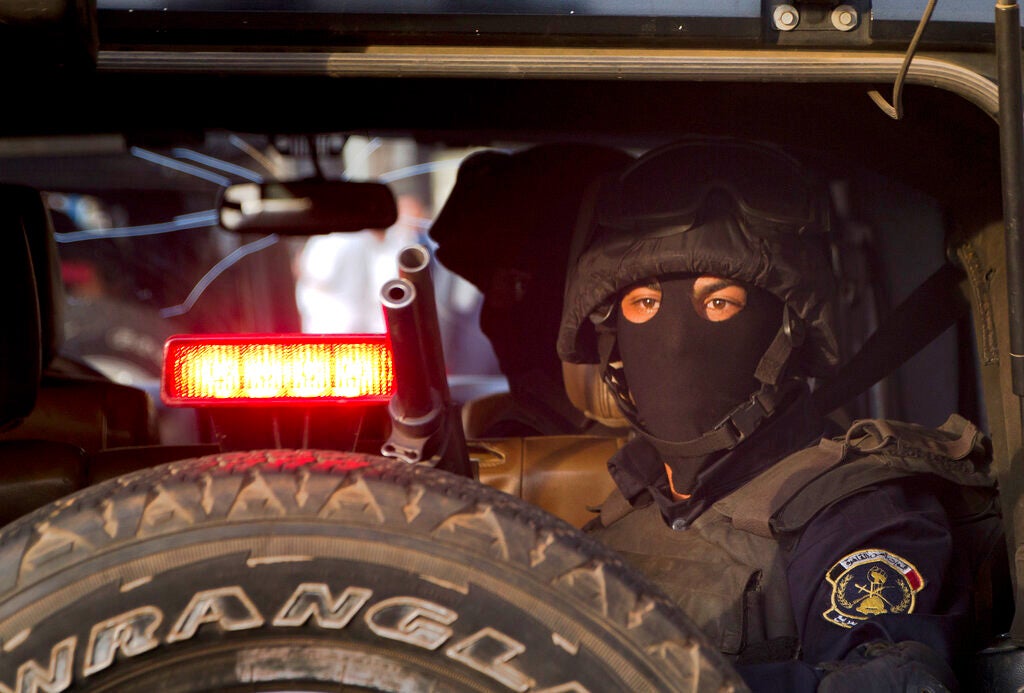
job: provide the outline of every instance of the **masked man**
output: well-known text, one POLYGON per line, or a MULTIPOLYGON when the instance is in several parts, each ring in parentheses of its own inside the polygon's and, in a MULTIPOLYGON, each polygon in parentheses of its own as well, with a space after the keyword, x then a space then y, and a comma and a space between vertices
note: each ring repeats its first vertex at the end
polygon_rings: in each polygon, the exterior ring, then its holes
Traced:
POLYGON ((949 664, 974 645, 963 637, 973 631, 975 575, 1001 539, 983 438, 973 425, 954 415, 938 431, 891 421, 861 421, 833 439, 809 391, 808 379, 830 376, 839 361, 832 321, 833 278, 828 254, 829 198, 796 161, 774 147, 730 140, 689 140, 649 153, 603 184, 577 224, 577 254, 571 260, 558 348, 564 362, 598 364, 635 435, 608 464, 618 489, 588 528, 652 579, 681 606, 719 649, 731 657, 755 690, 940 690, 957 686, 949 664))

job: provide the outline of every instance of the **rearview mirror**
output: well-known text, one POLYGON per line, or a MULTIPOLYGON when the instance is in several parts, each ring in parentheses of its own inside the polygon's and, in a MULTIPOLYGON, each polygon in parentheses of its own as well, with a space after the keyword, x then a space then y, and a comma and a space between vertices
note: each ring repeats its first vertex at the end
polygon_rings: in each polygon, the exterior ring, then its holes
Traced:
POLYGON ((310 235, 367 229, 385 229, 397 221, 397 206, 391 190, 385 184, 315 179, 296 181, 239 184, 227 187, 222 194, 219 210, 219 222, 224 229, 241 233, 273 233, 283 235, 310 235))

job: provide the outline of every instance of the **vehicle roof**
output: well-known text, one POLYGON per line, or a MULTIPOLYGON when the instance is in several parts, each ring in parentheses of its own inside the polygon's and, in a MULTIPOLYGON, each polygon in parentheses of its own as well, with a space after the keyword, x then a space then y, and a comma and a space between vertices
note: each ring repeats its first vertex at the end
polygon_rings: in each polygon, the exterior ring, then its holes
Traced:
MULTIPOLYGON (((377 43, 409 43, 446 44, 456 42, 484 43, 680 45, 711 42, 740 42, 764 45, 799 45, 803 44, 875 46, 910 40, 927 0, 849 0, 845 2, 791 2, 805 12, 800 25, 793 32, 777 32, 771 24, 771 9, 782 3, 757 0, 682 0, 670 3, 647 0, 585 0, 569 3, 559 0, 465 0, 456 4, 442 0, 305 0, 301 2, 249 0, 235 2, 230 0, 98 0, 100 31, 115 43, 193 43, 201 41, 287 45, 367 45, 377 43), (839 3, 862 15, 857 29, 849 32, 826 31, 831 25, 815 26, 815 14, 826 14, 839 3)), ((993 4, 985 0, 966 0, 937 4, 926 37, 926 45, 992 45, 993 4)))
MULTIPOLYGON (((10 90, 18 96, 18 108, 7 110, 3 135, 17 139, 0 144, 0 157, 41 136, 116 133, 126 146, 197 139, 209 128, 262 133, 338 131, 411 134, 421 141, 463 145, 562 140, 594 140, 641 149, 690 133, 729 134, 764 139, 822 152, 909 180, 954 206, 999 210, 997 103, 989 3, 977 0, 938 7, 906 79, 904 120, 894 124, 865 95, 870 88, 890 95, 909 37, 926 2, 851 2, 866 18, 856 31, 777 32, 761 14, 760 2, 674 2, 672 15, 658 2, 590 0, 567 6, 553 0, 460 3, 458 15, 442 0, 397 0, 386 5, 362 0, 307 0, 301 3, 98 0, 94 65, 68 60, 63 69, 33 69, 31 47, 21 46, 23 65, 10 90)), ((65 156, 66 141, 36 144, 65 156)))

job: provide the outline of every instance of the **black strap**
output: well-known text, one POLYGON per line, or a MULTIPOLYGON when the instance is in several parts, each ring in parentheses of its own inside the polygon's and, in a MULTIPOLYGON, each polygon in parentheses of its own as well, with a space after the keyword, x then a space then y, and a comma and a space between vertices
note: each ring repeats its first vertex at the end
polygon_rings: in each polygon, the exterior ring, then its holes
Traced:
POLYGON ((900 366, 968 313, 970 305, 961 286, 967 277, 963 270, 947 263, 935 272, 888 315, 859 351, 836 376, 814 392, 813 399, 819 412, 827 414, 860 394, 900 366))
POLYGON ((670 441, 655 437, 637 425, 637 432, 648 440, 657 445, 659 449, 681 457, 700 457, 717 451, 731 449, 755 432, 764 420, 770 418, 781 404, 789 399, 801 386, 795 381, 788 381, 780 389, 765 385, 748 400, 732 410, 714 427, 699 437, 686 441, 670 441))
POLYGON ((764 385, 777 386, 781 378, 793 350, 793 343, 784 325, 779 330, 757 365, 755 372, 755 378, 764 385))
POLYGON ((789 456, 762 473, 753 481, 745 485, 715 505, 723 514, 729 516, 735 528, 770 539, 774 534, 771 520, 780 509, 812 481, 841 463, 846 457, 847 445, 825 437, 817 445, 789 456))
POLYGON ((788 303, 783 306, 782 324, 776 335, 757 365, 755 372, 755 378, 763 384, 777 387, 781 382, 790 358, 795 348, 800 347, 804 342, 806 331, 805 323, 790 307, 788 303))

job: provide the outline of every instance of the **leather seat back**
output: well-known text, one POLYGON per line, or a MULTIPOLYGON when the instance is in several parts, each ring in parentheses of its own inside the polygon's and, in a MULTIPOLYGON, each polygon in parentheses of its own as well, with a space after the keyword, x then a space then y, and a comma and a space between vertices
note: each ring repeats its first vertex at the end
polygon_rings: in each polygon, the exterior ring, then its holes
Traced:
POLYGON ((0 295, 3 299, 3 328, 0 332, 0 430, 16 425, 31 412, 35 405, 40 382, 42 363, 40 309, 32 260, 24 221, 18 209, 5 206, 0 196, 0 295))
POLYGON ((41 192, 27 186, 0 184, 0 262, 5 263, 0 274, 0 289, 6 289, 2 295, 14 298, 9 303, 11 315, 0 334, 0 441, 47 441, 71 444, 89 453, 114 447, 155 443, 155 416, 152 401, 144 391, 111 382, 94 371, 59 357, 63 337, 64 292, 52 222, 41 192))
POLYGON ((604 463, 624 444, 624 439, 606 436, 566 435, 481 440, 470 442, 470 457, 476 462, 481 482, 523 499, 580 528, 596 515, 597 510, 615 487, 604 463))
POLYGON ((64 293, 56 242, 52 221, 43 196, 35 189, 22 185, 0 184, 0 207, 23 227, 35 275, 35 288, 39 306, 42 365, 43 369, 57 357, 63 339, 64 293))

